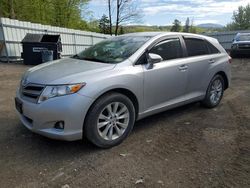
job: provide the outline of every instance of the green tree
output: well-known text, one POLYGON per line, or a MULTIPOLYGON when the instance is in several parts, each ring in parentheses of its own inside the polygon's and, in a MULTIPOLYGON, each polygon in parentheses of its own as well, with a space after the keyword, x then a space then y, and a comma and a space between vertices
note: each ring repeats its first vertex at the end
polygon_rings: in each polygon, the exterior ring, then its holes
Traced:
POLYGON ((53 10, 52 14, 53 20, 53 25, 62 27, 77 28, 79 28, 77 26, 79 21, 82 20, 81 16, 81 12, 80 7, 83 8, 83 5, 89 1, 83 0, 53 0, 52 6, 52 10, 53 10))
POLYGON ((99 20, 95 19, 92 19, 92 20, 88 22, 88 30, 94 32, 100 32, 99 25, 99 20))
POLYGON ((170 31, 175 32, 180 32, 182 28, 181 23, 178 19, 175 19, 173 23, 173 26, 172 26, 170 31))
POLYGON ((192 19, 189 31, 191 33, 197 33, 197 30, 195 26, 194 25, 194 20, 192 19))
POLYGON ((124 30, 123 26, 120 26, 120 29, 119 34, 121 35, 125 33, 124 30))
POLYGON ((189 33, 190 31, 190 21, 189 16, 186 20, 185 25, 183 31, 184 32, 185 32, 189 33))
POLYGON ((109 21, 108 17, 104 14, 99 21, 99 28, 101 33, 108 34, 110 33, 109 21))
POLYGON ((232 23, 231 23, 227 25, 227 29, 232 30, 245 30, 250 29, 250 4, 246 5, 248 6, 242 7, 244 6, 239 6, 237 11, 234 11, 232 19, 232 23))
POLYGON ((72 28, 77 29, 82 29, 87 28, 87 22, 82 19, 81 15, 82 9, 86 9, 86 5, 90 0, 0 0, 0 17, 6 17, 20 20, 24 21, 28 21, 36 23, 47 24, 55 26, 72 28))

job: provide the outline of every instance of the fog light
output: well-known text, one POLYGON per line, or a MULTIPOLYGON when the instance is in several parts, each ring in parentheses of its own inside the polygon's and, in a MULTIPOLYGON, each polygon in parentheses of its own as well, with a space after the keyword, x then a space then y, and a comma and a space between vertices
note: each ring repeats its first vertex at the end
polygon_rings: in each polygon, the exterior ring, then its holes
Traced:
POLYGON ((59 121, 55 123, 54 128, 62 130, 64 129, 64 121, 59 121))

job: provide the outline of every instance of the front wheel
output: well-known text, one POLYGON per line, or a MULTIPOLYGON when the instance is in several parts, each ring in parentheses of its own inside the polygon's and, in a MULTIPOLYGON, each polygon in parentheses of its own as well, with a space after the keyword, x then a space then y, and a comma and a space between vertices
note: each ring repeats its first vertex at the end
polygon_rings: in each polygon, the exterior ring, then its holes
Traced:
POLYGON ((86 118, 85 125, 83 130, 88 140, 92 142, 95 145, 102 148, 109 148, 119 144, 126 138, 131 131, 133 127, 135 120, 135 110, 133 104, 129 98, 119 93, 109 93, 99 98, 95 103, 94 103, 90 109, 86 118))
POLYGON ((205 107, 212 108, 217 106, 220 102, 222 98, 224 91, 224 80, 222 76, 220 75, 215 75, 212 80, 211 80, 207 90, 205 98, 202 102, 202 103, 205 107))

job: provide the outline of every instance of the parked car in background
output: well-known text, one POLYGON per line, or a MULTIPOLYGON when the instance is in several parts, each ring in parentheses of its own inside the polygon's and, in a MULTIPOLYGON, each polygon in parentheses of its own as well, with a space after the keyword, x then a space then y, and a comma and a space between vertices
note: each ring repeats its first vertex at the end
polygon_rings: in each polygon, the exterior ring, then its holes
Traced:
POLYGON ((233 42, 231 48, 231 54, 230 52, 231 57, 236 57, 242 55, 249 55, 250 57, 250 33, 238 33, 233 40, 233 42))
POLYGON ((103 41, 70 58, 62 59, 39 65, 30 69, 24 74, 16 94, 16 108, 23 124, 32 131, 50 138, 65 140, 79 140, 84 136, 94 144, 103 148, 108 148, 119 144, 128 136, 134 125, 135 121, 156 113, 192 102, 199 101, 208 108, 216 107, 221 101, 224 90, 229 87, 231 78, 230 57, 216 39, 199 35, 184 33, 133 33, 110 38, 103 41))

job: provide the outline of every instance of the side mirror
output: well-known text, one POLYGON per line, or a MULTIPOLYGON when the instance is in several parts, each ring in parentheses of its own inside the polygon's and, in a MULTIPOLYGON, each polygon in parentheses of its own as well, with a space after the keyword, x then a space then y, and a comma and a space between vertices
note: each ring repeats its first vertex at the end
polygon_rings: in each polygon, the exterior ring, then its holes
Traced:
POLYGON ((161 62, 163 59, 160 55, 152 53, 148 53, 147 55, 147 59, 148 65, 147 63, 147 68, 150 69, 153 67, 153 64, 161 62))

